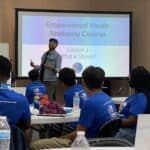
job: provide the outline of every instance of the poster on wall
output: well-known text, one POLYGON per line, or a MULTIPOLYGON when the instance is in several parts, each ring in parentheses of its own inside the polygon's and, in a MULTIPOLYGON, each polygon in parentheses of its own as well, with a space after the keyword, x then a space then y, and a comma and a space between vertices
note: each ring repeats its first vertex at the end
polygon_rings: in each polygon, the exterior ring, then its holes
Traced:
MULTIPOLYGON (((0 43, 0 55, 2 55, 8 58, 9 58, 9 44, 7 43, 0 43)), ((8 81, 7 80, 7 84, 10 84, 11 86, 11 74, 10 77, 8 81)))
POLYGON ((0 55, 2 55, 6 57, 9 57, 9 47, 8 43, 0 43, 0 55))

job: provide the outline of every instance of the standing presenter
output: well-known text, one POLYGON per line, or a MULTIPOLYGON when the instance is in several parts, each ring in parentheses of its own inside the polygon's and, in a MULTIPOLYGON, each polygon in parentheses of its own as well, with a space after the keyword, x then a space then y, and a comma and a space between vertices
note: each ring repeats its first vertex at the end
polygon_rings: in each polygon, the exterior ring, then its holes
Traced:
POLYGON ((30 64, 33 68, 38 69, 40 69, 40 80, 45 84, 48 96, 50 97, 48 98, 54 99, 55 96, 54 95, 57 82, 57 76, 56 76, 59 71, 60 67, 61 69, 62 58, 60 54, 55 50, 58 45, 58 40, 53 38, 52 38, 50 39, 49 40, 49 50, 43 54, 42 58, 41 59, 41 64, 39 65, 35 65, 33 61, 31 60, 30 64))

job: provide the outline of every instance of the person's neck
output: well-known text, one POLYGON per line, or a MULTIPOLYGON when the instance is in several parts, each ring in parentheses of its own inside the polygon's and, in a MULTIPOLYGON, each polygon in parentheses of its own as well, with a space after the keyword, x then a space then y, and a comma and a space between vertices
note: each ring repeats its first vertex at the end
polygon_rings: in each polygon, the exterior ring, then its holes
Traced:
POLYGON ((102 92, 102 89, 100 88, 98 89, 89 89, 88 92, 90 96, 94 94, 102 92))
POLYGON ((49 49, 48 52, 51 52, 55 50, 56 49, 49 49))
POLYGON ((0 81, 0 88, 5 89, 9 88, 8 87, 7 81, 0 81))

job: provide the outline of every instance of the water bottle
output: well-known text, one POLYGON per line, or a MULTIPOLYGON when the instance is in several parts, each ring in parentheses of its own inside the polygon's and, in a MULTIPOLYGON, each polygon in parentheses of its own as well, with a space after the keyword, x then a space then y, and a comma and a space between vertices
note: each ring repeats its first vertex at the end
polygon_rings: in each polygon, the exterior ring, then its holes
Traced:
POLYGON ((77 136, 71 146, 71 150, 90 150, 90 147, 88 142, 85 136, 85 132, 83 131, 78 131, 77 134, 77 136))
POLYGON ((79 108, 80 100, 79 93, 77 92, 75 92, 75 94, 73 98, 73 112, 75 113, 79 112, 79 108))
POLYGON ((38 109, 39 110, 40 105, 39 107, 40 104, 40 100, 41 94, 38 88, 37 87, 34 91, 34 96, 33 100, 34 104, 34 109, 38 109))
POLYGON ((6 117, 0 117, 0 150, 9 150, 10 144, 10 128, 7 121, 6 117))

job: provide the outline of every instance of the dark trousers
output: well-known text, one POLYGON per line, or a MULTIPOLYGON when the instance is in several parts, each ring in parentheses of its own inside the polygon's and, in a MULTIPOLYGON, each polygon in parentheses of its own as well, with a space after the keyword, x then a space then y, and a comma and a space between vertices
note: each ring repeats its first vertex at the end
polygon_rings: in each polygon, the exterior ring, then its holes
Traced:
POLYGON ((45 81, 42 83, 44 83, 46 87, 47 93, 50 99, 54 100, 56 97, 55 93, 56 94, 55 90, 56 88, 57 81, 45 81))

